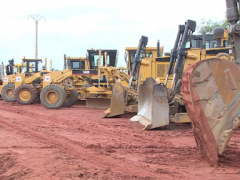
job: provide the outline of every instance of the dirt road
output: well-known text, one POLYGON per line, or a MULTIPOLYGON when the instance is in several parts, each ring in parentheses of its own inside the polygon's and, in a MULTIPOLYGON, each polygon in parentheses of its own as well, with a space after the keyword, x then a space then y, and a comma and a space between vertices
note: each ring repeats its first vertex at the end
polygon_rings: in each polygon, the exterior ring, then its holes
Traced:
POLYGON ((240 175, 240 130, 235 131, 229 147, 220 158, 219 167, 215 168, 211 167, 200 154, 197 148, 192 134, 190 125, 173 125, 169 127, 153 131, 142 131, 142 126, 138 123, 129 121, 131 114, 126 115, 120 118, 114 118, 102 119, 103 110, 89 109, 80 104, 75 105, 71 108, 64 108, 57 110, 52 110, 46 109, 39 104, 28 106, 23 106, 16 103, 7 103, 0 99, 0 179, 96 179, 239 179, 240 175))

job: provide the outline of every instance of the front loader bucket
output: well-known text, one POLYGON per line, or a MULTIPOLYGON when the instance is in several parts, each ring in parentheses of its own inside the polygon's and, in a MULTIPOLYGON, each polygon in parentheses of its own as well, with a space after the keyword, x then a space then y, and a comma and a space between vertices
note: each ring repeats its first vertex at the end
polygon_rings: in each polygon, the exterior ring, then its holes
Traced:
POLYGON ((216 59, 211 59, 207 60, 201 61, 188 67, 184 72, 182 78, 182 92, 188 115, 191 118, 193 131, 197 145, 201 152, 213 166, 217 166, 218 160, 218 154, 222 154, 228 144, 232 134, 232 130, 238 128, 240 123, 240 67, 231 61, 216 59))
POLYGON ((110 101, 110 98, 86 98, 86 107, 100 109, 107 109, 109 107, 111 99, 110 101))
POLYGON ((124 109, 125 105, 124 100, 124 93, 125 91, 123 86, 119 83, 115 83, 112 88, 112 94, 111 99, 110 108, 109 108, 105 111, 106 115, 103 117, 113 117, 115 116, 124 114, 124 109))
POLYGON ((146 130, 148 129, 152 129, 164 126, 169 124, 169 111, 168 98, 168 94, 167 89, 165 85, 161 83, 156 85, 156 81, 152 78, 148 78, 139 86, 138 107, 138 114, 130 119, 132 121, 139 121, 143 126, 144 124, 146 130))

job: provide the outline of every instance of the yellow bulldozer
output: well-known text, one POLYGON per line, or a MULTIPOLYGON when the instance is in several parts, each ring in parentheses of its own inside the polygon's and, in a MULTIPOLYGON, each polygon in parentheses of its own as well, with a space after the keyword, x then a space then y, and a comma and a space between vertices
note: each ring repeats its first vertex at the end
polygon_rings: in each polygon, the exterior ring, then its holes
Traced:
MULTIPOLYGON (((159 54, 163 52, 159 47, 155 48, 144 48, 142 56, 140 61, 141 61, 133 74, 133 84, 137 84, 134 89, 130 89, 126 87, 121 87, 121 85, 116 85, 118 86, 114 91, 112 96, 112 100, 110 108, 106 112, 106 117, 112 117, 118 115, 124 114, 124 111, 128 111, 130 110, 122 107, 129 107, 127 106, 133 101, 128 101, 125 96, 131 94, 135 94, 135 104, 139 108, 131 108, 139 111, 139 116, 132 119, 133 120, 138 121, 141 115, 143 119, 144 115, 145 116, 152 121, 151 114, 152 109, 147 110, 144 108, 152 108, 147 102, 152 102, 150 97, 153 92, 153 83, 165 82, 165 86, 168 88, 175 87, 175 85, 172 81, 173 77, 172 73, 173 67, 177 58, 178 54, 178 47, 181 41, 185 29, 185 25, 180 25, 178 33, 174 47, 171 53, 171 57, 169 56, 160 57, 159 54), (150 76, 151 78, 150 80, 144 83, 144 81, 149 79, 150 76), (117 107, 113 106, 118 103, 117 107), (122 108, 119 108, 121 103, 122 108), (124 102, 121 98, 125 99, 124 102)), ((213 39, 218 39, 221 41, 220 44, 224 44, 227 39, 226 33, 222 34, 220 32, 221 37, 213 37, 213 35, 204 35, 206 36, 198 35, 192 36, 192 42, 189 41, 189 35, 187 35, 185 44, 183 48, 181 49, 181 53, 185 54, 184 60, 185 64, 181 64, 182 71, 188 67, 188 65, 196 62, 207 57, 216 57, 216 55, 220 56, 223 58, 231 58, 228 54, 229 51, 231 51, 230 47, 223 47, 215 48, 213 44, 217 42, 213 39), (200 46, 204 45, 206 44, 209 49, 203 48, 201 50, 200 46), (185 49, 188 49, 186 54, 185 49), (202 38, 205 37, 205 40, 202 38)), ((133 63, 136 56, 137 48, 126 48, 126 56, 128 59, 127 63, 130 71, 129 74, 131 73, 133 63)), ((171 114, 176 114, 179 106, 175 106, 171 110, 171 114)), ((173 96, 174 90, 168 92, 168 96, 169 95, 173 96)), ((194 26, 195 21, 190 21, 192 27, 194 26)), ((181 96, 178 100, 183 101, 181 96)), ((177 80, 182 77, 176 77, 177 80)), ((186 32, 189 34, 189 30, 186 32)), ((189 119, 187 116, 187 122, 189 119)), ((191 27, 186 27, 190 29, 191 27)), ((177 74, 181 74, 180 72, 177 74)))
MULTIPOLYGON (((206 58, 211 58, 218 57, 225 58, 229 60, 233 60, 233 56, 230 56, 231 52, 231 47, 224 47, 223 42, 227 39, 225 35, 224 30, 220 28, 215 29, 214 36, 215 46, 207 50, 206 47, 200 48, 195 48, 191 46, 190 48, 186 48, 187 45, 192 43, 187 41, 192 33, 195 31, 196 22, 188 19, 185 25, 180 25, 178 33, 173 50, 172 50, 167 73, 165 83, 158 83, 152 78, 148 78, 139 88, 138 114, 130 119, 133 121, 138 121, 145 126, 145 129, 151 129, 160 127, 168 125, 170 121, 175 122, 190 122, 190 120, 186 113, 185 105, 183 99, 181 91, 181 80, 183 71, 190 65, 202 60, 206 58), (173 70, 174 66, 174 72, 171 76, 173 70)), ((206 45, 206 37, 203 37, 202 45, 206 45)))
MULTIPOLYGON (((164 78, 164 72, 165 72, 169 62, 169 56, 164 57, 160 57, 163 52, 163 49, 158 42, 157 47, 140 47, 142 46, 134 47, 126 47, 125 52, 126 62, 128 66, 128 74, 130 74, 135 71, 132 75, 132 80, 131 85, 127 84, 124 87, 120 84, 115 85, 115 88, 112 96, 111 103, 110 107, 104 112, 106 113, 105 117, 113 117, 119 115, 124 114, 124 112, 137 112, 138 100, 138 89, 140 84, 142 84, 147 77, 153 77, 160 80, 164 78), (140 63, 133 71, 134 63, 136 57, 140 58, 140 63), (139 56, 135 53, 139 52, 137 51, 141 52, 139 56)), ((130 76, 125 77, 130 81, 130 76)), ((145 39, 145 45, 147 42, 145 39)))
MULTIPOLYGON (((186 69, 189 65, 202 60, 202 59, 214 57, 218 56, 222 58, 232 59, 230 47, 224 47, 225 42, 228 38, 222 29, 217 29, 213 39, 213 35, 204 38, 202 35, 200 40, 198 36, 192 36, 192 41, 194 42, 186 41, 190 39, 190 35, 195 29, 196 24, 195 21, 188 20, 186 25, 180 25, 174 48, 171 53, 171 56, 159 57, 153 55, 153 58, 146 57, 142 58, 139 68, 136 72, 137 76, 135 79, 140 85, 138 91, 138 87, 133 90, 138 94, 134 97, 138 97, 138 115, 130 120, 141 122, 147 130, 169 124, 169 115, 171 115, 171 120, 175 122, 189 122, 190 120, 187 115, 181 93, 179 91, 181 83, 177 83, 179 78, 181 80, 181 75, 184 69, 186 69), (176 63, 177 58, 184 60, 177 66, 177 73, 174 78, 172 74, 173 68, 176 63), (159 112, 159 108, 153 108, 159 106, 160 103, 165 109, 159 112), (200 46, 207 45, 209 49, 206 49, 206 47, 200 48, 200 46), (165 79, 165 84, 157 84, 157 82, 164 82, 165 79), (159 117, 165 117, 161 121, 159 117), (155 89, 152 89, 156 83, 155 89), (158 92, 166 92, 162 94, 158 92), (160 90, 162 87, 164 91, 160 90), (169 110, 169 103, 171 108, 169 110), (185 112, 183 114, 178 112, 185 112), (184 32, 186 33, 184 38, 184 32)), ((111 117, 123 114, 126 109, 121 107, 126 107, 130 103, 126 99, 125 95, 133 92, 133 91, 129 89, 121 87, 121 84, 115 89, 113 89, 112 102, 109 110, 108 108, 106 117, 111 117), (114 107, 114 104, 118 104, 119 105, 114 107)), ((129 48, 128 56, 130 60, 131 63, 136 55, 129 48)))

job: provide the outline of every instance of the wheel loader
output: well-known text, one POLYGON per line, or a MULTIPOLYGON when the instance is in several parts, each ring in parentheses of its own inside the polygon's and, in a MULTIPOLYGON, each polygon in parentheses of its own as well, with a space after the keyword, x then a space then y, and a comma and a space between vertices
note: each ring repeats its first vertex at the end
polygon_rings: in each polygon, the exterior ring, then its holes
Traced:
MULTIPOLYGON (((15 76, 15 73, 18 73, 19 70, 18 65, 15 69, 14 59, 7 61, 9 62, 8 65, 4 66, 3 62, 1 65, 1 70, 0 70, 1 72, 0 77, 1 75, 0 86, 0 93, 1 91, 3 86, 7 84, 8 84, 9 81, 10 83, 15 76)), ((14 96, 14 93, 10 88, 7 93, 10 96, 14 96)), ((7 99, 7 97, 3 96, 3 98, 7 99)))
MULTIPOLYGON (((2 89, 1 94, 4 100, 10 102, 17 100, 16 101, 21 104, 31 104, 38 99, 38 91, 41 87, 41 77, 44 73, 48 73, 48 71, 43 69, 44 70, 39 71, 40 67, 39 68, 39 63, 43 61, 40 59, 24 59, 26 58, 22 59, 22 68, 21 66, 22 71, 21 73, 15 74, 10 79, 9 76, 5 77, 4 81, 5 81, 3 86, 2 89)), ((45 59, 45 63, 46 65, 46 61, 45 59)))
POLYGON ((184 72, 182 78, 182 91, 185 105, 186 105, 187 112, 192 122, 193 133, 198 147, 203 156, 208 160, 211 165, 217 166, 218 162, 218 156, 224 152, 228 145, 233 133, 233 130, 238 128, 240 124, 240 82, 240 74, 239 76, 240 69, 239 65, 240 61, 240 38, 239 9, 240 5, 239 0, 226 0, 226 8, 227 20, 230 25, 228 32, 232 46, 232 53, 234 57, 234 61, 225 60, 221 60, 217 58, 209 59, 196 63, 188 67, 184 72))
POLYGON ((46 65, 46 58, 45 61, 45 66, 42 70, 39 63, 43 63, 41 59, 22 59, 23 63, 27 64, 26 65, 26 71, 23 73, 16 75, 15 82, 15 98, 16 100, 19 104, 28 105, 33 103, 39 101, 39 92, 41 91, 42 85, 42 79, 43 75, 48 73, 50 72, 44 68, 48 67, 46 65))
POLYGON ((15 101, 15 95, 14 97, 15 89, 15 81, 16 75, 20 74, 21 73, 26 69, 26 63, 19 64, 15 64, 14 61, 14 59, 10 60, 9 59, 9 64, 5 66, 5 71, 4 68, 3 64, 2 66, 2 83, 0 86, 0 90, 2 98, 6 101, 9 102, 15 101))

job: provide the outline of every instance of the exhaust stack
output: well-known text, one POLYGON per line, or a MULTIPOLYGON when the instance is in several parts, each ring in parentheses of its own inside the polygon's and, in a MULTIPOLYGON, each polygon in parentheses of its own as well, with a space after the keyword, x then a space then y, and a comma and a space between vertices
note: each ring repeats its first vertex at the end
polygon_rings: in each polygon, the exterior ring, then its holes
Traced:
POLYGON ((157 57, 160 57, 160 42, 161 41, 157 40, 157 57))

